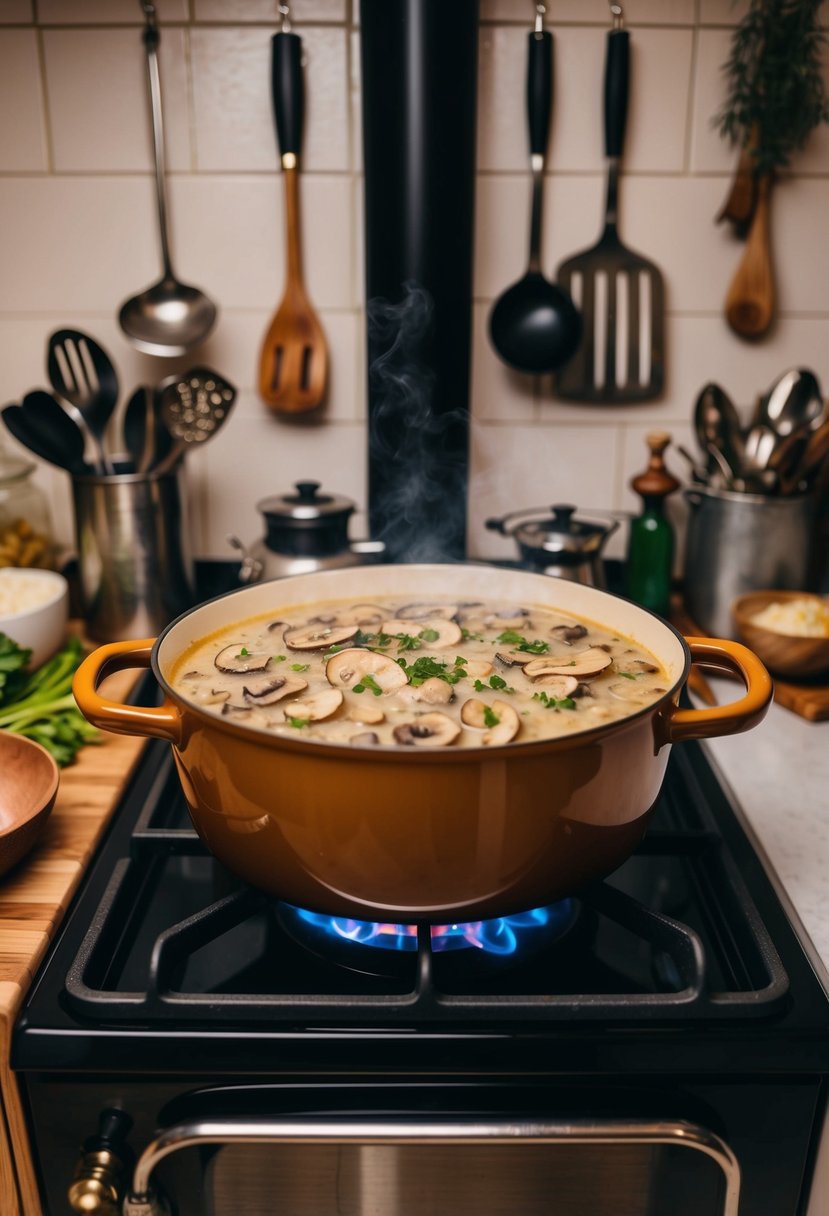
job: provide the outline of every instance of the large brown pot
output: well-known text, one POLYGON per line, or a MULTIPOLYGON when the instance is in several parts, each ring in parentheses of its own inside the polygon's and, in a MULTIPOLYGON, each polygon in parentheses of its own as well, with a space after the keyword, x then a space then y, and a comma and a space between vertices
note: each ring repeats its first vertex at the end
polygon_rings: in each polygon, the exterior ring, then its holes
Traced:
POLYGON ((744 731, 763 719, 773 688, 762 663, 746 648, 729 640, 684 639, 662 620, 625 600, 587 586, 545 576, 472 565, 398 565, 328 571, 244 588, 199 606, 172 623, 157 639, 107 644, 85 659, 74 680, 77 702, 90 721, 109 731, 158 737, 170 741, 194 825, 211 853, 248 882, 298 906, 366 919, 467 919, 504 914, 550 902, 615 869, 636 848, 659 792, 672 742, 744 731), (554 607, 619 631, 655 653, 669 672, 669 690, 654 704, 618 722, 567 737, 485 749, 367 748, 283 738, 226 720, 182 699, 167 682, 176 659, 192 642, 227 625, 258 614, 334 598, 363 602, 385 595, 424 599, 442 596, 554 607), (692 659, 738 673, 746 687, 745 696, 731 704, 698 710, 677 707, 692 659), (111 670, 151 666, 166 698, 159 708, 135 707, 105 699, 97 691, 98 682, 111 670))

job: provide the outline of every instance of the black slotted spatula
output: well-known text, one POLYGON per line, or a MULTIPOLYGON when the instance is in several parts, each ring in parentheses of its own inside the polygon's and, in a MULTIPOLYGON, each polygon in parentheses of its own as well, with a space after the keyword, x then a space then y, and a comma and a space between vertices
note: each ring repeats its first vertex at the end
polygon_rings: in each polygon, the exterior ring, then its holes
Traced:
POLYGON ((664 282, 658 267, 622 244, 617 231, 618 176, 627 116, 630 47, 628 31, 616 26, 608 32, 604 84, 605 151, 608 163, 604 230, 595 246, 561 263, 557 279, 582 311, 583 335, 577 351, 556 377, 556 393, 562 398, 593 403, 623 404, 653 399, 661 394, 664 378, 664 282))

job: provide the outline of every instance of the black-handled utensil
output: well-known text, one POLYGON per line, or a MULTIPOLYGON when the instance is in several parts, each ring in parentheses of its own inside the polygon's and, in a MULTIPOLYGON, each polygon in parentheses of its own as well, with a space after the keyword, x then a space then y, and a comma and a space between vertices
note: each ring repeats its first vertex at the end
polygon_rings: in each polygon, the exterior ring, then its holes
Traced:
POLYGON ((550 372, 558 368, 569 359, 578 345, 581 333, 581 319, 568 292, 546 278, 541 271, 541 234, 544 168, 548 141, 553 84, 553 38, 551 33, 542 29, 539 17, 535 30, 528 35, 527 87, 527 108, 533 185, 528 268, 526 274, 499 297, 490 313, 489 330, 492 344, 502 360, 516 370, 532 373, 550 372))
POLYGON ((49 338, 47 353, 47 368, 50 382, 55 393, 77 411, 76 420, 90 435, 96 451, 96 472, 108 474, 114 470, 105 453, 103 439, 118 396, 118 379, 112 362, 104 350, 88 335, 80 331, 66 329, 54 332, 49 338))
POLYGON ((616 25, 607 34, 604 87, 604 122, 607 163, 607 189, 603 231, 596 245, 563 262, 558 270, 558 282, 580 302, 584 325, 583 339, 575 355, 556 377, 557 396, 584 402, 619 404, 653 399, 661 393, 664 380, 664 282, 658 267, 622 244, 618 234, 618 176, 626 128, 630 67, 629 33, 621 27, 621 9, 614 5, 616 25))
POLYGON ((10 433, 36 456, 75 475, 83 475, 91 471, 84 459, 84 438, 81 431, 61 408, 57 401, 45 392, 37 391, 26 395, 21 404, 13 403, 4 407, 2 411, 3 420, 10 433), (54 407, 54 412, 45 402, 51 402, 54 407))

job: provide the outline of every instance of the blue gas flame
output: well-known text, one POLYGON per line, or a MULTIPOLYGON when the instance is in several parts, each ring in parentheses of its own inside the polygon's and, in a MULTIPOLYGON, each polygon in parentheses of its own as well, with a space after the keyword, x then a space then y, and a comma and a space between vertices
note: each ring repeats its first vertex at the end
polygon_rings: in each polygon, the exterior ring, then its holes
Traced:
MULTIPOLYGON (((475 948, 491 955, 509 956, 517 952, 523 939, 542 927, 557 936, 569 926, 573 917, 573 900, 565 899, 555 904, 508 916, 476 921, 430 926, 432 949, 436 952, 475 948)), ((392 951, 417 951, 417 925, 365 921, 328 915, 292 907, 292 911, 298 918, 334 939, 392 951)))

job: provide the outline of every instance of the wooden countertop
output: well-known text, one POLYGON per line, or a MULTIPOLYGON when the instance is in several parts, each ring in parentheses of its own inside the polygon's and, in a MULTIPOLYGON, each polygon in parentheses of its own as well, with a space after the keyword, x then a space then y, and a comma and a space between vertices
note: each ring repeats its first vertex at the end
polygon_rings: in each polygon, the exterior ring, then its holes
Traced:
MULTIPOLYGON (((56 803, 39 843, 13 870, 0 879, 0 1110, 0 1211, 5 1216, 41 1216, 41 1207, 18 1083, 9 1066, 11 1031, 24 996, 86 868, 109 816, 147 740, 102 733, 100 744, 83 747, 74 763, 62 770, 56 803)), ((105 682, 106 691, 118 699, 126 696, 135 678, 135 672, 121 672, 105 682)))

